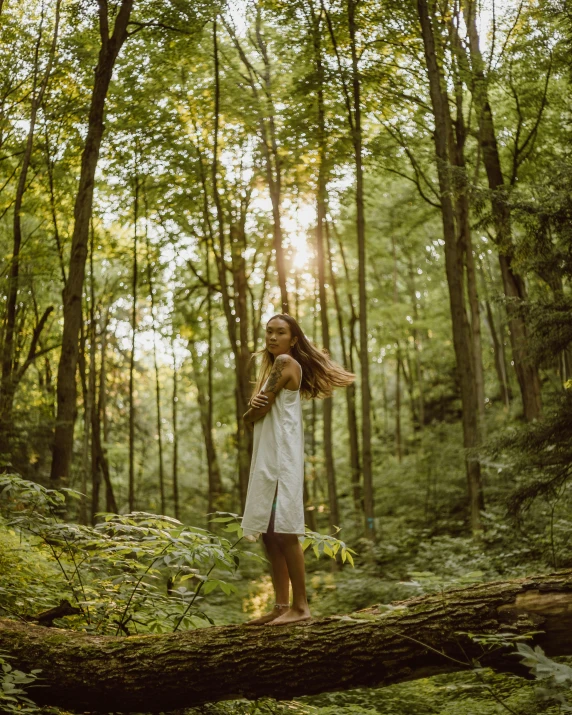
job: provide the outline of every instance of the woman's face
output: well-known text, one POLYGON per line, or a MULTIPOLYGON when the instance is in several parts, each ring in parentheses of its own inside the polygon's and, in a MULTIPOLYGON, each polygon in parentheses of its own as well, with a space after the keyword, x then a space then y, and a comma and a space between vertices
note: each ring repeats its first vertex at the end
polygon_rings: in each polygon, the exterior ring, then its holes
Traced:
POLYGON ((292 336, 289 324, 284 320, 280 318, 273 318, 267 324, 265 337, 266 343, 266 347, 271 354, 275 356, 288 353, 290 349, 296 342, 297 338, 292 336))

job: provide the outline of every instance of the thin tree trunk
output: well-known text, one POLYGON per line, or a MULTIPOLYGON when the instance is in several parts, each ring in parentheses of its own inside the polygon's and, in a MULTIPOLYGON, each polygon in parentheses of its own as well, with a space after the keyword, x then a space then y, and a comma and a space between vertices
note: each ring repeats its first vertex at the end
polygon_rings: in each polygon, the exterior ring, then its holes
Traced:
MULTIPOLYGON (((43 26, 45 19, 45 9, 42 4, 40 26, 34 52, 34 72, 29 126, 24 153, 14 200, 13 227, 13 245, 8 278, 8 288, 6 300, 6 313, 3 338, 1 361, 0 392, 0 437, 9 431, 16 387, 14 378, 15 366, 15 333, 17 313, 20 266, 20 254, 22 239, 21 215, 24 195, 27 188, 27 179, 33 151, 37 114, 45 93, 51 73, 56 49, 59 28, 61 0, 56 0, 54 30, 47 65, 38 89, 39 55, 43 33, 43 26)), ((0 439, 0 446, 6 454, 9 444, 2 444, 0 439)))
MULTIPOLYGON (((326 229, 327 171, 327 160, 324 95, 323 88, 325 82, 321 51, 319 27, 314 27, 313 38, 315 63, 317 75, 317 120, 319 160, 318 175, 316 244, 321 328, 323 348, 330 354, 330 340, 328 310, 326 291, 326 265, 324 243, 324 233, 326 229)), ((330 530, 339 525, 340 521, 333 450, 332 434, 333 414, 333 397, 322 400, 324 443, 324 450, 326 477, 328 492, 330 530)))
MULTIPOLYGON (((348 427, 350 450, 350 459, 352 490, 356 515, 363 515, 363 496, 360 482, 361 472, 359 449, 359 433, 355 400, 356 392, 354 382, 345 389, 346 399, 348 427)), ((344 366, 353 372, 353 367, 351 356, 347 351, 343 319, 343 313, 337 287, 337 278, 333 266, 333 259, 329 231, 329 225, 326 221, 325 232, 329 261, 330 277, 334 298, 344 366)), ((353 300, 349 301, 353 311, 353 300)))
POLYGON ((401 422, 401 381, 402 363, 400 343, 397 340, 396 357, 395 408, 395 444, 396 454, 399 464, 402 460, 402 445, 401 422))
POLYGON ((99 3, 99 20, 101 43, 88 121, 87 135, 81 161, 80 178, 74 206, 74 225, 67 282, 63 292, 63 330, 61 354, 58 368, 57 391, 57 409, 50 482, 55 486, 69 477, 72 456, 74 424, 76 416, 76 373, 78 354, 78 339, 82 317, 82 298, 89 233, 89 225, 92 212, 95 175, 104 128, 104 114, 106 98, 114 66, 119 52, 127 36, 127 28, 134 0, 122 0, 115 18, 113 33, 109 37, 109 19, 107 3, 99 3))
MULTIPOLYGON (((396 454, 399 464, 402 460, 402 445, 401 422, 401 383, 400 379, 402 362, 400 340, 396 339, 396 360, 395 405, 396 414, 395 415, 395 442, 396 454)), ((399 304, 398 284, 398 272, 397 261, 396 244, 394 235, 392 234, 391 239, 393 266, 393 303, 395 307, 399 304)))
POLYGON ((173 493, 174 511, 176 520, 180 518, 179 501, 179 487, 178 464, 178 394, 177 365, 175 347, 175 336, 173 327, 172 345, 173 363, 172 381, 173 379, 172 400, 172 418, 173 440, 173 454, 172 475, 173 493))
MULTIPOLYGON (((206 399, 201 406, 201 398, 199 392, 199 404, 205 412, 205 422, 203 430, 207 454, 207 466, 209 483, 208 506, 210 513, 221 508, 222 490, 222 483, 213 434, 213 409, 214 401, 213 378, 213 352, 214 348, 213 337, 212 295, 209 288, 207 296, 207 329, 208 333, 207 360, 207 388, 206 399)), ((206 250, 207 280, 210 284, 210 260, 207 241, 206 250)))
POLYGON ((105 485, 106 511, 110 513, 118 513, 118 508, 113 489, 108 462, 101 438, 101 425, 104 424, 104 440, 107 444, 108 437, 106 427, 107 422, 106 409, 106 355, 109 314, 107 313, 102 322, 101 345, 101 358, 98 403, 93 405, 92 412, 92 466, 93 484, 97 484, 97 495, 92 500, 92 524, 96 524, 96 515, 99 510, 99 490, 102 474, 105 485))
POLYGON ((154 295, 153 278, 148 231, 147 210, 147 198, 145 188, 143 196, 145 208, 145 233, 147 268, 147 275, 151 307, 151 311, 153 338, 153 358, 155 378, 156 412, 157 436, 159 464, 159 483, 161 507, 161 514, 166 514, 166 501, 163 450, 162 431, 160 379, 157 357, 156 336, 155 299, 154 295))
POLYGON ((499 391, 501 399, 506 409, 510 407, 510 389, 508 383, 507 373, 503 346, 496 330, 494 316, 488 293, 487 284, 487 279, 480 258, 478 258, 478 263, 482 280, 481 282, 484 294, 484 304, 485 308, 484 315, 485 322, 487 325, 491 339, 493 350, 495 368, 499 385, 499 391))
POLYGON ((414 371, 409 353, 406 348, 405 353, 405 357, 402 356, 401 364, 401 368, 409 397, 409 404, 411 413, 412 426, 419 424, 419 419, 417 413, 417 408, 418 406, 415 398, 414 379, 414 371))
POLYGON ((134 233, 132 275, 132 304, 131 327, 131 344, 129 368, 129 444, 128 451, 129 457, 128 499, 129 511, 135 511, 135 468, 134 459, 135 437, 135 413, 134 390, 135 345, 137 325, 137 300, 138 278, 138 236, 137 232, 139 213, 139 178, 136 174, 134 185, 134 233))
POLYGON ((411 259, 409 258, 408 266, 409 272, 409 281, 412 305, 413 319, 413 327, 412 332, 415 361, 415 368, 418 392, 419 394, 418 407, 419 423, 420 429, 423 429, 425 421, 424 389, 423 370, 421 358, 421 351, 419 333, 417 326, 419 318, 418 312, 415 279, 415 275, 411 259))
POLYGON ((479 139, 489 187, 492 193, 492 215, 496 233, 496 241, 499 248, 499 261, 505 296, 507 300, 506 309, 508 314, 513 360, 522 398, 524 417, 529 421, 541 416, 542 408, 541 390, 538 369, 531 361, 529 346, 528 327, 519 312, 519 307, 515 302, 525 301, 528 296, 523 278, 517 274, 513 266, 514 247, 512 237, 511 212, 507 197, 507 188, 503 174, 491 107, 489 101, 485 66, 479 46, 479 38, 476 21, 476 3, 472 0, 463 0, 462 5, 468 36, 469 53, 473 77, 472 93, 475 104, 479 128, 479 139))
MULTIPOLYGON (((205 391, 205 385, 201 376, 202 370, 194 341, 189 340, 188 347, 191 357, 195 384, 197 389, 197 398, 198 402, 206 454, 208 478, 208 512, 211 513, 221 509, 222 485, 217 453, 212 428, 209 393, 211 382, 210 378, 207 374, 207 385, 205 391)), ((211 351, 212 346, 209 340, 208 350, 211 351)))
MULTIPOLYGON (((262 35, 260 7, 257 6, 255 37, 250 39, 258 48, 264 67, 262 71, 254 68, 243 48, 232 26, 225 22, 225 26, 236 48, 247 73, 245 78, 249 83, 255 103, 259 111, 259 134, 262 152, 265 162, 266 175, 272 207, 273 225, 273 243, 281 302, 281 311, 289 314, 289 303, 286 280, 286 264, 283 246, 283 235, 281 221, 282 183, 282 165, 276 132, 275 112, 272 97, 273 93, 270 64, 266 43, 262 35), (262 81, 262 99, 257 82, 258 77, 262 81)), ((215 22, 215 64, 218 69, 218 60, 216 56, 216 20, 215 22)))
POLYGON ((376 539, 372 461, 371 436, 371 419, 367 311, 367 301, 366 238, 364 192, 361 119, 360 76, 358 66, 356 39, 357 28, 355 15, 358 5, 358 0, 348 0, 348 28, 350 37, 354 118, 355 122, 352 134, 356 171, 356 201, 358 256, 358 279, 361 385, 362 425, 362 457, 365 524, 365 536, 371 540, 376 539))
POLYGON ((81 523, 87 524, 87 509, 88 477, 93 471, 90 457, 93 452, 93 446, 90 454, 90 440, 96 389, 96 336, 95 313, 95 282, 93 268, 94 234, 94 226, 92 221, 90 236, 89 259, 90 268, 89 277, 89 372, 87 382, 87 388, 84 392, 84 432, 82 466, 82 491, 85 496, 80 505, 81 523))
POLYGON ((256 38, 264 66, 262 77, 264 84, 264 99, 267 109, 261 123, 262 148, 266 161, 267 179, 272 206, 274 246, 277 272, 281 298, 281 313, 289 313, 289 303, 286 280, 286 263, 283 246, 283 235, 281 221, 282 183, 282 159, 279 151, 276 133, 276 125, 274 113, 273 93, 270 63, 266 43, 262 35, 260 6, 257 6, 256 25, 256 38))
MULTIPOLYGON (((251 391, 250 378, 250 352, 248 342, 248 317, 246 263, 244 256, 246 213, 251 193, 251 188, 241 202, 239 219, 230 226, 230 245, 232 265, 229 269, 225 260, 225 220, 218 187, 218 138, 220 115, 220 86, 217 29, 216 18, 213 24, 213 42, 215 97, 213 156, 211 167, 212 187, 217 217, 219 244, 219 255, 215 255, 230 343, 235 359, 235 398, 237 430, 236 434, 239 494, 242 509, 246 501, 252 448, 252 433, 246 426, 242 418, 247 409, 251 391), (229 270, 233 277, 233 289, 232 302, 226 275, 229 270)), ((211 235, 210 220, 208 216, 208 205, 205 203, 205 218, 211 235)), ((202 185, 206 187, 204 176, 202 185)))
MULTIPOLYGON (((447 97, 443 88, 444 81, 438 65, 432 24, 430 19, 426 0, 417 0, 417 5, 423 40, 435 126, 434 136, 437 168, 441 198, 441 208, 445 246, 445 258, 457 369, 460 381, 463 419, 464 448, 473 448, 479 445, 477 393, 474 376, 474 362, 471 349, 472 340, 464 302, 464 277, 462 252, 457 242, 454 207, 451 198, 453 194, 450 172, 451 163, 448 150, 450 120, 447 97)), ((480 511, 483 504, 480 465, 474 458, 466 458, 466 466, 468 486, 470 523, 472 532, 476 534, 482 529, 480 511)))
POLYGON ((474 363, 474 376, 477 395, 479 431, 479 439, 483 440, 486 436, 484 375, 482 359, 482 346, 480 313, 475 264, 472 245, 472 238, 469 220, 469 189, 466 172, 465 153, 465 146, 467 134, 463 111, 463 88, 461 80, 461 65, 463 61, 463 50, 456 23, 460 22, 457 11, 454 18, 450 22, 450 37, 453 50, 452 60, 453 64, 453 81, 455 94, 456 116, 454 122, 454 132, 450 132, 449 149, 452 162, 458 169, 454 174, 455 194, 455 206, 457 222, 458 240, 464 252, 467 281, 467 292, 471 317, 470 326, 472 341, 472 352, 474 363))

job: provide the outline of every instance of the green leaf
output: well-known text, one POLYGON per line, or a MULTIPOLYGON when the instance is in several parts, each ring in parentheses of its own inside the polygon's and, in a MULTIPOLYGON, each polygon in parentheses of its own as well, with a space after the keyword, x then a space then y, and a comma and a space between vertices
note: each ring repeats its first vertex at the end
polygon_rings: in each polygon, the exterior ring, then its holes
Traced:
POLYGON ((206 582, 202 590, 205 595, 207 595, 210 593, 215 589, 216 589, 219 584, 218 580, 213 579, 206 582))

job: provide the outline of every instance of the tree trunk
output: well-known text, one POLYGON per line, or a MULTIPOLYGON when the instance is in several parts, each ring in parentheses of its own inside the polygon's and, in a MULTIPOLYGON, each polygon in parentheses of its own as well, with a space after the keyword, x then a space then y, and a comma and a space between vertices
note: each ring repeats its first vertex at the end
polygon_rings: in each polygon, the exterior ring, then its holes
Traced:
POLYGON ((286 281, 286 263, 284 254, 281 218, 282 186, 282 161, 279 150, 276 131, 275 111, 274 107, 271 68, 266 43, 262 35, 260 6, 257 6, 256 25, 256 40, 264 65, 262 76, 264 84, 264 100, 266 107, 261 122, 261 129, 262 149, 266 161, 267 179, 272 206, 273 222, 273 233, 276 265, 281 298, 281 313, 289 313, 289 302, 286 281))
MULTIPOLYGON (((251 369, 248 336, 249 327, 248 323, 247 282, 245 253, 246 243, 245 231, 246 215, 251 196, 252 184, 240 201, 240 214, 236 221, 231 215, 229 233, 231 260, 231 267, 227 266, 225 256, 226 251, 225 218, 218 187, 218 141, 220 114, 220 86, 217 29, 216 19, 213 25, 213 44, 215 91, 214 135, 213 140, 213 157, 211 165, 211 178, 217 218, 219 245, 219 254, 214 250, 208 214, 208 202, 205 197, 205 220, 208 224, 217 267, 230 344, 235 360, 235 375, 236 437, 239 494, 242 509, 246 501, 252 448, 252 431, 246 427, 242 417, 247 410, 251 393, 250 374, 251 369), (227 281, 228 271, 233 277, 233 290, 231 295, 227 281)), ((206 187, 204 177, 202 187, 206 187)))
MULTIPOLYGON (((453 340, 461 391, 464 446, 469 449, 478 446, 479 442, 477 394, 474 375, 474 362, 471 348, 472 338, 465 308, 463 257, 462 247, 458 245, 454 209, 452 200, 453 188, 450 173, 451 163, 448 150, 451 123, 448 108, 448 99, 443 88, 444 82, 437 60, 434 35, 426 0, 416 0, 423 38, 431 99, 435 121, 434 136, 437 168, 441 198, 441 208, 445 246, 445 258, 453 334, 453 340)), ((474 458, 466 458, 466 467, 468 486, 470 523, 472 532, 476 533, 482 530, 480 512, 483 502, 480 465, 474 458)))
POLYGON ((51 470, 51 484, 55 487, 69 478, 72 456, 74 424, 76 416, 76 371, 78 356, 78 340, 82 315, 82 298, 90 223, 93 205, 94 180, 104 128, 104 113, 107 94, 117 56, 127 36, 127 27, 134 0, 123 0, 115 17, 113 34, 109 38, 107 3, 99 3, 101 46, 95 76, 88 122, 87 135, 81 161, 80 178, 74 206, 74 221, 68 278, 63 294, 63 317, 64 321, 61 354, 58 368, 57 389, 57 409, 51 470))
POLYGON ((248 292, 246 261, 244 257, 247 245, 245 232, 247 199, 243 202, 241 215, 237 224, 231 227, 231 252, 233 279, 233 288, 235 319, 238 323, 238 342, 235 353, 236 397, 237 439, 240 495, 242 508, 246 502, 253 440, 253 431, 247 427, 242 418, 243 414, 247 411, 252 390, 250 379, 251 369, 251 356, 248 340, 249 322, 247 296, 248 292))
POLYGON ((8 288, 6 300, 6 310, 1 359, 0 394, 0 447, 4 453, 8 453, 8 434, 10 430, 14 397, 17 385, 14 378, 15 366, 14 356, 18 298, 20 254, 22 238, 21 213, 33 148, 37 114, 45 93, 51 73, 56 49, 59 27, 61 0, 56 0, 54 30, 47 65, 38 89, 37 85, 39 65, 39 54, 43 33, 43 24, 45 20, 44 7, 42 6, 40 26, 34 52, 34 73, 29 126, 24 153, 14 200, 13 225, 13 246, 8 279, 8 288), (5 437, 7 442, 3 444, 5 437))
POLYGON ((417 385, 419 394, 418 407, 418 416, 420 429, 423 429, 425 421, 424 387, 420 340, 417 326, 419 318, 418 311, 415 278, 411 257, 408 261, 409 287, 412 302, 413 324, 412 334, 415 359, 415 369, 417 385))
POLYGON ((465 0, 462 4, 468 35, 469 52, 473 77, 472 88, 479 128, 479 139, 489 187, 492 193, 492 213, 496 234, 496 240, 499 250, 499 260, 505 296, 508 300, 506 307, 509 320, 510 335, 514 365, 521 393, 525 420, 531 420, 540 417, 542 410, 541 389, 537 366, 531 362, 528 341, 528 329, 516 303, 527 300, 527 293, 524 281, 513 269, 513 248, 510 207, 507 200, 507 189, 502 169, 491 107, 489 102, 485 67, 479 45, 479 37, 476 22, 476 3, 472 0, 465 0))
POLYGON ((178 463, 178 385, 177 364, 175 348, 175 333, 173 328, 172 344, 173 362, 173 366, 172 379, 173 383, 172 396, 172 417, 173 439, 173 453, 172 474, 173 496, 175 518, 180 519, 179 502, 179 486, 178 463))
POLYGON ((348 27, 350 38, 352 65, 353 113, 354 122, 352 134, 356 171, 356 201, 358 260, 358 281, 360 348, 362 425, 362 457, 365 524, 365 536, 371 540, 376 539, 371 442, 371 409, 368 342, 367 307, 366 237, 362 147, 360 81, 356 42, 357 27, 355 15, 359 0, 348 0, 348 27))
POLYGON ((135 448, 135 412, 134 389, 135 344, 137 325, 137 299, 138 277, 138 237, 137 233, 139 190, 139 178, 136 174, 135 179, 134 204, 134 234, 132 276, 132 304, 131 327, 131 345, 129 367, 129 390, 128 394, 129 410, 129 434, 128 457, 129 465, 128 488, 128 504, 130 513, 135 510, 135 466, 134 462, 135 448))
MULTIPOLYGON (((188 345, 192 363, 195 384, 197 389, 197 396, 206 455, 208 479, 208 513, 221 509, 222 486, 215 442, 212 429, 211 395, 212 385, 211 370, 207 367, 207 383, 206 390, 201 376, 202 372, 194 341, 189 340, 188 345)), ((212 349, 212 337, 209 333, 209 354, 212 349)), ((206 318, 210 321, 210 316, 206 318)))
MULTIPOLYGON (((359 451, 359 433, 356 409, 356 393, 355 384, 353 383, 345 389, 350 450, 350 459, 352 490, 356 517, 360 518, 363 513, 363 498, 361 486, 361 471, 359 451)), ((353 366, 351 356, 351 346, 349 355, 346 344, 343 313, 337 287, 337 278, 333 266, 333 258, 329 233, 329 224, 325 223, 325 231, 329 261, 330 277, 333 292, 344 367, 353 372, 353 366)), ((350 292, 349 298, 353 313, 353 299, 350 292)))
MULTIPOLYGON (((402 361, 400 341, 396 339, 396 362, 395 385, 395 440, 396 454, 399 464, 402 460, 402 443, 401 420, 401 383, 400 378, 402 370, 402 361)), ((393 265, 393 303, 396 309, 399 302, 398 285, 398 271, 396 245, 394 234, 391 238, 393 265)))
POLYGON ((153 358, 155 378, 156 413, 157 435, 159 466, 159 484, 161 507, 161 514, 166 515, 166 504, 162 432, 161 403, 161 396, 159 372, 157 357, 156 334, 155 302, 153 282, 153 275, 150 252, 150 245, 148 233, 147 204, 146 192, 144 187, 143 195, 145 210, 145 235, 147 266, 147 275, 151 307, 151 311, 153 338, 153 358))
POLYGON ((401 385, 402 361, 400 344, 397 340, 396 357, 395 390, 395 446, 397 459, 400 464, 402 461, 402 444, 401 421, 401 385))
POLYGON ((572 654, 572 571, 556 574, 489 583, 399 602, 396 609, 380 605, 348 615, 320 619, 287 628, 231 626, 205 628, 174 634, 121 637, 101 636, 25 624, 7 619, 0 619, 0 648, 12 655, 11 665, 25 672, 41 668, 42 686, 32 693, 38 702, 81 711, 163 712, 228 699, 270 697, 284 699, 358 687, 378 687, 439 674, 483 667, 524 675, 529 672, 514 658, 515 644, 485 650, 465 634, 469 633, 506 634, 508 626, 511 636, 537 631, 530 645, 540 645, 549 657, 572 654))
MULTIPOLYGON (((80 503, 79 517, 82 524, 87 524, 87 511, 88 477, 93 471, 90 456, 93 457, 93 444, 90 451, 90 440, 97 382, 96 377, 96 344, 95 303, 95 282, 93 268, 94 228, 92 222, 90 235, 89 258, 90 268, 89 279, 89 376, 81 381, 87 384, 84 393, 84 425, 82 467, 82 493, 86 496, 80 503)), ((80 352, 80 358, 85 354, 83 345, 80 352)), ((83 361, 85 366, 85 360, 80 359, 80 369, 83 361)))
MULTIPOLYGON (((325 80, 321 54, 320 29, 314 21, 313 41, 314 49, 314 58, 317 76, 317 126, 319 159, 318 176, 316 242, 316 256, 318 271, 318 281, 322 343, 324 349, 330 354, 330 339, 327 298, 326 291, 326 266, 324 233, 326 229, 327 173, 327 158, 324 93, 323 89, 325 80)), ((322 400, 323 424, 323 441, 326 477, 328 492, 330 529, 334 530, 340 523, 332 438, 333 414, 333 397, 322 400)))
POLYGON ((462 44, 458 32, 459 14, 456 10, 449 23, 450 30, 449 35, 453 51, 451 56, 456 114, 449 136, 449 149, 451 162, 457 169, 453 176, 458 241, 464 256, 467 284, 467 293, 470 315, 471 350, 474 366, 474 379, 477 398, 479 442, 486 438, 484 375, 482 355, 481 323, 474 255, 473 253, 469 211, 469 188, 466 171, 465 148, 467 133, 463 110, 463 85, 461 79, 462 69, 465 65, 462 44))
POLYGON ((504 406, 508 409, 510 405, 510 400, 506 372, 506 367, 504 363, 503 354, 500 347, 499 340, 495 326, 493 312, 489 301, 485 300, 485 320, 488 327, 493 348, 495 368, 499 385, 499 393, 504 406))
POLYGON ((109 316, 107 313, 102 322, 101 336, 99 390, 97 403, 93 402, 91 417, 92 445, 92 502, 91 523, 96 524, 96 516, 99 509, 99 497, 101 481, 101 475, 103 475, 106 489, 106 511, 112 513, 118 513, 118 507, 113 490, 108 462, 103 443, 107 441, 106 393, 107 389, 106 372, 107 333, 109 316), (102 442, 101 432, 102 422, 104 426, 104 433, 102 442))

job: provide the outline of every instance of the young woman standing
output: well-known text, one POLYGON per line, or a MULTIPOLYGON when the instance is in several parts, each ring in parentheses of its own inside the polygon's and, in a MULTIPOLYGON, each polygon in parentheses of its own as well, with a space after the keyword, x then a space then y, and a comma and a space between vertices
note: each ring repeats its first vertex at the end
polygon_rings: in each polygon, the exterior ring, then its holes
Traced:
POLYGON ((270 565, 276 601, 272 611, 247 623, 254 625, 266 624, 281 625, 310 619, 305 586, 304 555, 298 537, 305 534, 303 496, 304 474, 304 440, 301 398, 321 398, 330 396, 334 387, 342 387, 353 383, 354 375, 349 373, 310 343, 295 320, 285 313, 273 316, 267 323, 262 365, 249 410, 243 415, 246 423, 255 423, 252 462, 242 526, 246 538, 253 541, 261 534, 270 565), (290 583, 292 586, 292 604, 288 603, 290 583))

